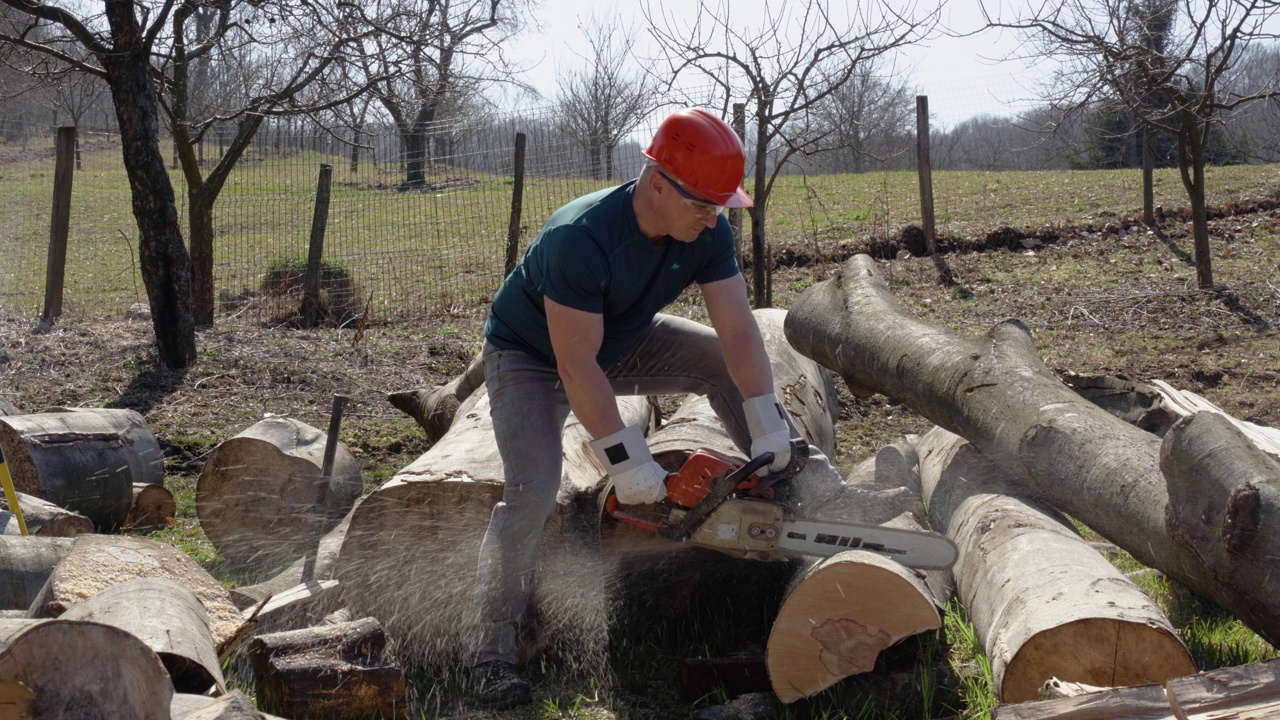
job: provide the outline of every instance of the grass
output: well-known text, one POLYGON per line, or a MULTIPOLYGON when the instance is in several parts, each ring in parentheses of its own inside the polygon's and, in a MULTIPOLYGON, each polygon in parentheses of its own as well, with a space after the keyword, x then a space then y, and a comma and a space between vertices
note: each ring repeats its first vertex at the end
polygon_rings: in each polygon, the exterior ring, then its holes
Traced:
MULTIPOLYGON (((427 449, 415 425, 385 405, 384 393, 444 380, 460 370, 478 348, 485 307, 505 236, 509 184, 485 178, 449 193, 401 193, 376 187, 398 178, 370 174, 359 185, 334 184, 331 257, 385 308, 429 297, 412 323, 374 324, 358 343, 351 328, 294 332, 226 318, 199 337, 200 363, 185 375, 156 369, 146 326, 91 318, 117 314, 116 298, 133 299, 132 223, 124 181, 105 167, 118 149, 89 148, 74 199, 69 317, 45 335, 29 333, 42 291, 51 159, 34 158, 0 167, 0 393, 28 410, 55 405, 133 407, 143 413, 165 449, 167 478, 181 506, 176 527, 150 537, 173 543, 215 571, 220 563, 193 511, 196 477, 209 450, 270 412, 288 414, 323 429, 333 393, 353 396, 341 434, 372 488, 427 449), (464 217, 456 227, 444 223, 450 213, 464 217), (434 284, 441 274, 458 285, 434 284)), ((1048 368, 1166 380, 1203 395, 1237 417, 1280 427, 1280 215, 1273 211, 1216 219, 1211 233, 1218 293, 1197 290, 1187 227, 1171 221, 1157 234, 1104 229, 1137 211, 1136 172, 935 173, 940 231, 955 238, 978 237, 1001 226, 1061 229, 1063 237, 1053 245, 947 255, 960 286, 941 286, 932 262, 914 257, 881 265, 882 274, 908 313, 973 336, 1007 316, 1025 321, 1048 368)), ((760 582, 751 595, 725 597, 705 587, 677 614, 641 605, 620 613, 612 638, 610 667, 584 671, 551 663, 532 668, 540 702, 502 718, 666 718, 726 699, 681 697, 675 671, 682 658, 758 651, 781 590, 760 582)), ((984 718, 996 704, 989 663, 961 608, 951 603, 939 636, 912 639, 886 652, 876 670, 779 712, 785 718, 984 718)), ((776 245, 818 246, 814 257, 834 257, 840 246, 893 235, 918 212, 913 174, 871 173, 861 176, 783 178, 770 205, 770 236, 776 245)), ((316 156, 300 155, 296 166, 264 157, 224 199, 228 214, 219 223, 219 265, 241 286, 254 287, 274 260, 304 255, 316 156)), ((1161 606, 1203 670, 1271 658, 1277 651, 1233 618, 1159 575, 1143 573, 1135 581, 1161 606)), ((854 398, 842 387, 837 464, 845 471, 900 435, 926 431, 932 424, 891 398, 854 398)), ((1211 203, 1274 196, 1280 186, 1280 167, 1212 168, 1211 203)), ((466 712, 456 704, 463 690, 456 674, 420 669, 410 675, 422 717, 494 717, 466 712)), ((834 272, 835 263, 819 261, 779 269, 773 284, 780 307, 834 272)), ((527 219, 586 188, 542 179, 526 188, 527 219)), ((1161 171, 1157 202, 1170 208, 1185 204, 1175 175, 1161 171)), ((674 311, 703 318, 706 310, 691 296, 674 311)), ((1144 570, 1123 553, 1116 562, 1125 571, 1144 570)))

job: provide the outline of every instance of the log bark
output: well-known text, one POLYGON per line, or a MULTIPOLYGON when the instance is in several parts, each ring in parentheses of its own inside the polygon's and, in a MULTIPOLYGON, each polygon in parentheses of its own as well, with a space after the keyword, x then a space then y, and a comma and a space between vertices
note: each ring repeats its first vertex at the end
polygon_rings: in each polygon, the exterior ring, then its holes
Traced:
POLYGON ((386 636, 375 618, 364 618, 351 622, 257 636, 249 643, 247 651, 253 667, 258 700, 265 709, 289 717, 357 717, 376 716, 386 718, 408 717, 407 699, 403 669, 384 664, 386 636))
POLYGON ((1101 692, 1073 697, 1015 704, 998 705, 993 712, 993 720, 1179 720, 1172 712, 1163 689, 1158 683, 1133 687, 1110 689, 1101 692))
POLYGON ((132 499, 130 509, 125 521, 125 527, 135 530, 146 530, 172 526, 177 512, 176 501, 171 491, 160 485, 135 483, 132 488, 132 499))
POLYGON ((954 569, 960 600, 991 662, 993 682, 1000 697, 1008 703, 1038 699, 1041 686, 1050 678, 1108 687, 1156 683, 1196 671, 1191 657, 1161 610, 1053 509, 1016 497, 1017 484, 959 437, 937 427, 922 437, 919 447, 925 499, 933 525, 956 543, 960 553, 954 569))
POLYGON ((1237 556, 1245 583, 1221 582, 1224 568, 1185 559, 1196 554, 1168 531, 1165 518, 1171 500, 1159 465, 1160 439, 1117 419, 1070 390, 1045 367, 1037 355, 1026 326, 1015 320, 1003 321, 983 337, 966 336, 916 320, 897 304, 868 256, 854 256, 832 279, 809 288, 796 302, 787 319, 787 338, 802 352, 840 374, 858 392, 880 392, 895 398, 933 422, 967 439, 985 457, 1016 479, 1022 492, 1070 514, 1133 555, 1226 608, 1273 644, 1280 644, 1280 575, 1269 571, 1272 565, 1237 556))
POLYGON ((252 701, 239 690, 233 690, 217 698, 202 695, 182 694, 175 694, 170 707, 170 713, 173 720, 282 720, 277 716, 265 713, 255 709, 252 701))
POLYGON ((855 549, 819 561, 800 576, 782 606, 770 632, 767 649, 767 662, 772 688, 782 702, 789 703, 816 694, 848 676, 871 671, 880 652, 908 636, 941 628, 941 616, 920 573, 874 553, 855 549))
POLYGON ((204 693, 213 688, 219 693, 226 693, 226 686, 203 604, 191 591, 169 578, 150 577, 131 580, 113 586, 69 608, 60 619, 95 622, 119 628, 135 636, 157 654, 170 675, 175 691, 181 693, 204 693))
POLYGON ((46 618, 60 616, 69 608, 119 583, 138 578, 165 578, 175 581, 195 594, 204 606, 215 645, 219 647, 235 635, 243 623, 240 611, 231 602, 226 589, 186 554, 169 544, 134 537, 95 535, 76 536, 66 556, 53 570, 30 607, 30 617, 46 618))
POLYGON ((170 702, 174 691, 167 672, 156 654, 129 632, 104 624, 81 621, 0 620, 0 677, 17 681, 36 693, 25 710, 27 720, 60 720, 67 718, 90 720, 114 720, 121 717, 142 720, 168 720, 170 702))
POLYGON ((163 484, 164 475, 161 451, 157 442, 141 415, 131 410, 109 409, 86 409, 0 417, 0 445, 17 489, 88 517, 100 531, 113 530, 125 521, 131 503, 133 483, 163 484))
POLYGON ((387 398, 392 405, 415 420, 433 443, 439 440, 449 429, 462 404, 478 390, 484 388, 485 376, 484 363, 478 354, 462 373, 448 383, 437 387, 390 393, 387 398))
POLYGON ((10 401, 0 398, 0 416, 11 415, 20 415, 25 413, 10 401))
POLYGON ((196 509, 201 525, 220 555, 235 565, 258 568, 278 566, 314 549, 320 536, 336 526, 362 492, 361 473, 351 453, 339 442, 331 476, 326 482, 322 475, 326 433, 291 418, 270 418, 257 423, 216 447, 210 454, 197 481, 196 509))
POLYGON ((1211 402, 1191 391, 1177 389, 1162 380, 1153 380, 1151 384, 1157 389, 1160 395, 1161 405, 1175 420, 1181 418, 1204 412, 1220 415, 1229 421, 1254 444, 1273 459, 1280 461, 1280 429, 1260 425, 1233 417, 1211 402))
POLYGON ((0 610, 27 610, 40 592, 54 568, 71 549, 72 540, 68 538, 20 537, 0 535, 0 610))
MULTIPOLYGON (((34 496, 19 492, 17 497, 28 532, 33 536, 52 537, 72 537, 84 533, 92 533, 94 529, 93 523, 85 516, 65 509, 34 496)), ((12 513, 4 496, 0 493, 0 535, 21 535, 21 529, 16 516, 12 513)))

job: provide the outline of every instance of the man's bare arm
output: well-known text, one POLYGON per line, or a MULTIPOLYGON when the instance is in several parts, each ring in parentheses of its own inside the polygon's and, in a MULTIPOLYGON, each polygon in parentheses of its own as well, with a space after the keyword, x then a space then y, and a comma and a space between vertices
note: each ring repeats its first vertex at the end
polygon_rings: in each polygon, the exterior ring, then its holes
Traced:
POLYGON ((746 286, 741 274, 730 278, 700 285, 711 321, 723 348, 726 365, 736 385, 743 396, 747 398, 774 393, 771 368, 761 335, 747 299, 746 286))
POLYGON ((566 392, 571 410, 593 438, 601 438, 619 431, 624 427, 610 383, 596 360, 603 338, 603 315, 574 309, 544 298, 551 343, 556 357, 558 371, 566 392))

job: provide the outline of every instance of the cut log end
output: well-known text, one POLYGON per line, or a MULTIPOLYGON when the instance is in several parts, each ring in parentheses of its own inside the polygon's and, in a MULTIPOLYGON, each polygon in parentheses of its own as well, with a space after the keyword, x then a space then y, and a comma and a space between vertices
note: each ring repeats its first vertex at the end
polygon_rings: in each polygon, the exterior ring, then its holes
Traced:
POLYGON ((172 492, 160 485, 152 484, 134 484, 132 490, 132 504, 125 521, 125 526, 134 530, 153 529, 172 526, 176 515, 176 502, 172 492))
POLYGON ((849 551, 825 560, 807 573, 787 597, 769 636, 766 659, 774 691, 785 704, 808 697, 849 676, 871 670, 880 652, 908 636, 940 628, 939 614, 924 584, 911 569, 866 551, 849 551))

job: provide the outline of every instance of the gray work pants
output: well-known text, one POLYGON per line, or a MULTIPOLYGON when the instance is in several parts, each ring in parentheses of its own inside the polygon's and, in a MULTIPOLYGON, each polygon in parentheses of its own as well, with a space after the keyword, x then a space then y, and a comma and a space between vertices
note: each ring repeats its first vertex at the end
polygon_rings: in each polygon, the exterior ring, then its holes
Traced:
MULTIPOLYGON (((557 370, 520 351, 499 349, 486 342, 483 353, 492 420, 504 470, 504 498, 494 507, 480 553, 476 598, 479 624, 471 651, 473 664, 497 660, 515 663, 516 625, 528 605, 539 540, 546 521, 554 509, 562 471, 562 433, 570 409, 557 370)), ((696 393, 706 395, 732 440, 746 454, 751 442, 742 409, 743 398, 727 371, 718 337, 711 328, 689 320, 661 314, 655 318, 632 350, 606 372, 616 395, 652 395, 696 393)))

